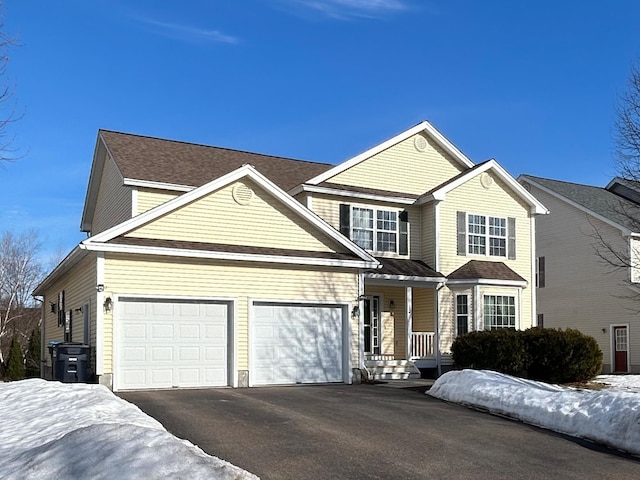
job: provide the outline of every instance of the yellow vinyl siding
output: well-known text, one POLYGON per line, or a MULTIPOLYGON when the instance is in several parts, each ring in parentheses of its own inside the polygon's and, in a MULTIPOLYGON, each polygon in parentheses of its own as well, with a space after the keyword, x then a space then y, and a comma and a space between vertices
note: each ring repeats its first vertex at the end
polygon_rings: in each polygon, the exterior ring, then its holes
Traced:
MULTIPOLYGON (((84 334, 83 313, 75 310, 82 308, 87 301, 90 305, 90 342, 92 349, 92 354, 95 354, 96 340, 96 289, 97 279, 95 255, 89 254, 49 288, 45 292, 43 298, 44 310, 44 330, 43 345, 47 345, 52 341, 64 342, 64 326, 58 326, 58 314, 51 312, 50 304, 54 303, 57 307, 58 299, 58 293, 64 290, 65 294, 65 311, 72 310, 72 341, 82 343, 84 334)), ((51 359, 47 350, 43 358, 46 362, 48 368, 51 368, 51 359)))
POLYGON ((529 207, 517 196, 496 176, 490 173, 493 179, 493 185, 486 190, 480 183, 480 175, 474 178, 448 193, 445 201, 441 202, 439 207, 440 233, 439 269, 445 276, 471 260, 494 261, 503 262, 528 282, 522 293, 522 310, 521 326, 526 329, 532 322, 532 301, 534 282, 532 267, 531 217, 529 215, 529 207), (475 255, 457 256, 457 211, 481 215, 503 217, 514 217, 516 221, 516 260, 510 260, 505 257, 475 255))
MULTIPOLYGON (((238 369, 244 370, 249 368, 249 348, 248 344, 249 330, 248 308, 251 300, 300 301, 334 303, 348 303, 350 311, 358 296, 358 278, 355 273, 344 270, 319 268, 315 271, 296 266, 282 267, 264 264, 244 264, 237 262, 220 262, 198 259, 179 259, 167 257, 150 257, 146 258, 109 254, 105 260, 105 296, 140 294, 171 297, 182 296, 206 298, 232 298, 236 300, 237 342, 238 369)), ((352 363, 357 366, 358 356, 358 321, 351 323, 352 363)), ((107 348, 105 341, 104 363, 105 373, 112 373, 112 344, 107 348)), ((111 315, 104 315, 105 340, 113 337, 113 319, 111 315)))
POLYGON ((435 290, 426 288, 412 288, 413 302, 413 313, 412 326, 414 332, 435 332, 435 323, 434 319, 435 311, 435 290))
POLYGON ((181 193, 145 188, 138 188, 137 192, 136 215, 143 213, 151 209, 177 197, 181 193))
POLYGON ((132 198, 131 187, 127 187, 123 185, 123 179, 113 160, 107 155, 106 155, 93 218, 92 221, 92 236, 125 221, 132 217, 132 198))
POLYGON ((427 142, 427 147, 425 151, 421 152, 416 149, 414 142, 416 135, 405 140, 367 159, 327 180, 329 182, 419 195, 428 191, 461 172, 463 168, 428 137, 423 135, 427 142))
POLYGON ((319 232, 314 236, 310 231, 317 230, 253 182, 247 180, 243 182, 237 182, 205 196, 165 215, 127 234, 132 237, 177 240, 290 249, 316 251, 334 251, 338 247, 343 253, 346 249, 319 232), (255 196, 247 206, 236 202, 233 196, 234 186, 243 184, 253 190, 255 196))
POLYGON ((422 215, 421 222, 421 233, 422 251, 421 249, 422 260, 433 268, 436 268, 436 230, 435 213, 436 205, 432 203, 424 205, 421 211, 422 215))
POLYGON ((536 219, 537 256, 545 256, 546 271, 545 288, 537 288, 538 312, 544 315, 544 326, 551 328, 574 328, 596 339, 602 351, 606 372, 610 371, 612 344, 610 325, 629 324, 629 353, 633 373, 640 373, 640 320, 635 292, 627 285, 629 274, 627 268, 613 268, 597 256, 596 249, 602 250, 602 246, 594 235, 598 234, 618 252, 625 252, 629 244, 619 230, 552 196, 532 186, 531 192, 550 210, 550 214, 536 219))
MULTIPOLYGON (((337 230, 340 230, 340 204, 347 204, 358 207, 377 209, 383 209, 400 212, 404 210, 408 211, 409 229, 409 257, 413 259, 421 259, 422 240, 421 238, 422 228, 421 223, 422 223, 420 207, 400 205, 389 202, 369 201, 357 199, 315 194, 312 201, 312 210, 319 216, 337 230)), ((392 257, 406 258, 407 257, 388 252, 373 252, 377 255, 392 257)))

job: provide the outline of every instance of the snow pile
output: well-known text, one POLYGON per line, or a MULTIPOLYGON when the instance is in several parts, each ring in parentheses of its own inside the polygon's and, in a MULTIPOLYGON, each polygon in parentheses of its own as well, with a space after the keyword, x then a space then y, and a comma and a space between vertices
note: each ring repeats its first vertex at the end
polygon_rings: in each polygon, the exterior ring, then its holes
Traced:
POLYGON ((608 390, 595 391, 591 390, 580 390, 517 378, 491 371, 462 370, 449 372, 440 377, 427 393, 437 398, 448 401, 485 409, 492 413, 504 415, 538 426, 566 434, 587 439, 635 454, 640 454, 640 396, 636 393, 608 390))
POLYGON ((117 397, 103 385, 64 384, 36 379, 17 382, 0 383, 0 471, 4 479, 114 478, 123 479, 137 478, 154 479, 177 478, 202 479, 257 479, 254 475, 219 459, 208 455, 188 441, 180 440, 166 431, 160 423, 145 414, 137 407, 117 397))
POLYGON ((595 378, 594 382, 606 384, 618 390, 632 392, 640 392, 640 375, 601 375, 595 378))

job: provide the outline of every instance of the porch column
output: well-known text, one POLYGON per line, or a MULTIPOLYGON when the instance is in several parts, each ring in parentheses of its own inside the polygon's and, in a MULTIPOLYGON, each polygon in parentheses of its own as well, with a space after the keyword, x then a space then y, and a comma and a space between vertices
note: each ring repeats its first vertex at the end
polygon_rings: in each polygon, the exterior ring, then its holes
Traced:
POLYGON ((405 287, 405 297, 406 319, 407 324, 406 345, 406 359, 409 360, 411 356, 412 352, 412 309, 412 287, 405 287))

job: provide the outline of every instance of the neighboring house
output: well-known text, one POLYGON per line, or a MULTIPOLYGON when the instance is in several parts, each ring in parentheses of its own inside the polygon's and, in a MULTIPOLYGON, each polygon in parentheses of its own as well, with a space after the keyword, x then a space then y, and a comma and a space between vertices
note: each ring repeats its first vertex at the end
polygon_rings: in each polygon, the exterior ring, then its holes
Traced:
POLYGON ((533 237, 535 216, 548 211, 492 159, 476 166, 428 122, 424 122, 337 166, 282 158, 101 130, 98 136, 81 225, 88 235, 34 291, 44 299, 43 341, 78 340, 92 345, 92 364, 100 382, 116 390, 177 387, 232 386, 358 381, 362 371, 384 376, 405 376, 417 366, 441 370, 451 364, 450 346, 457 333, 486 328, 526 328, 535 323, 534 252, 533 237))
POLYGON ((551 328, 574 328, 595 338, 604 354, 603 371, 621 373, 640 372, 640 317, 638 264, 635 259, 640 236, 634 216, 640 220, 640 187, 634 182, 616 178, 604 188, 536 177, 522 174, 517 180, 550 209, 550 214, 539 220, 536 226, 537 261, 538 323, 551 328))

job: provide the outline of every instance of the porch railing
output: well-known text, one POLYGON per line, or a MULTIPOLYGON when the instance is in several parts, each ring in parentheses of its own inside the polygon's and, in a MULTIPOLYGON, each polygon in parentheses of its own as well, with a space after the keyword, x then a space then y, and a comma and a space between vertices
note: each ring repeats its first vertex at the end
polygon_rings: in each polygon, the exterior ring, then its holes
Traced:
POLYGON ((411 332, 411 359, 434 357, 435 353, 434 343, 435 341, 435 332, 411 332))

